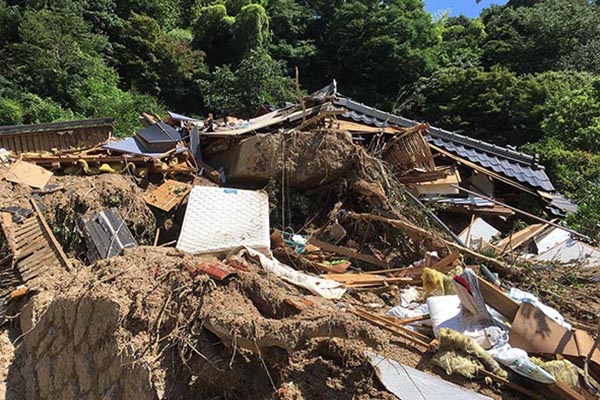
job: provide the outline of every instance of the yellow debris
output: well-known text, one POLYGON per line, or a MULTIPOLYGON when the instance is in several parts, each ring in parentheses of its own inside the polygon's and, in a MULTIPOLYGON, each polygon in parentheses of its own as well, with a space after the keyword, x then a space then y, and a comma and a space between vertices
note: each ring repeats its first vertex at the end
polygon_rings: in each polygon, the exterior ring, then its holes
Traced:
POLYGON ((455 373, 470 378, 474 377, 478 371, 485 369, 496 375, 503 377, 507 377, 507 372, 478 344, 472 339, 467 337, 456 331, 446 328, 439 329, 439 349, 432 359, 432 362, 445 370, 448 375, 455 373))

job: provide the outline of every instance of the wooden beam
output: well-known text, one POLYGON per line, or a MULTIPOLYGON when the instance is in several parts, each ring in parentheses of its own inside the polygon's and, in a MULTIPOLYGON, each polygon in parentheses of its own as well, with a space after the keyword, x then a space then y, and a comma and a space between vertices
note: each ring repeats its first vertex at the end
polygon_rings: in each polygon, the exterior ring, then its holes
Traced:
POLYGON ((312 244, 326 251, 342 255, 346 257, 352 258, 371 264, 381 267, 385 267, 388 266, 388 263, 373 256, 360 253, 358 251, 345 247, 337 246, 311 237, 307 243, 312 244))
POLYGON ((506 204, 494 199, 462 187, 457 185, 451 185, 468 194, 474 195, 483 199, 490 201, 494 203, 508 208, 518 213, 530 218, 534 219, 538 221, 555 227, 561 229, 578 236, 587 240, 591 240, 591 238, 574 230, 560 225, 556 223, 542 218, 535 215, 506 204))
POLYGON ((509 248, 512 249, 516 249, 532 239, 539 234, 545 230, 549 226, 546 224, 536 224, 528 226, 524 229, 514 233, 511 233, 511 235, 501 240, 495 247, 500 249, 500 254, 505 254, 509 248))
POLYGON ((386 223, 398 228, 427 237, 435 237, 442 241, 446 245, 455 249, 462 253, 470 255, 498 268, 503 272, 507 272, 511 269, 506 264, 501 261, 481 254, 475 251, 453 242, 442 238, 435 234, 406 221, 392 219, 372 214, 361 214, 349 212, 345 216, 356 219, 373 220, 386 223))
POLYGON ((356 315, 366 320, 379 327, 389 331, 410 341, 429 349, 429 344, 423 340, 424 335, 420 334, 409 329, 403 326, 392 323, 385 318, 380 316, 375 315, 365 311, 359 310, 352 310, 351 312, 356 315))

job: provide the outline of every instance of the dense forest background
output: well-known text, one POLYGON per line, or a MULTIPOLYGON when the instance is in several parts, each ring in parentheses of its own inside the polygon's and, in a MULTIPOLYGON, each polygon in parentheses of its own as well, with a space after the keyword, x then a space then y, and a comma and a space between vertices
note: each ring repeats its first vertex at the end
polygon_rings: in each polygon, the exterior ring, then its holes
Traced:
POLYGON ((137 128, 137 115, 144 110, 162 114, 167 109, 192 115, 225 114, 249 116, 258 104, 295 100, 294 67, 299 67, 301 84, 306 92, 320 88, 336 77, 341 92, 362 102, 494 143, 515 146, 524 151, 539 154, 557 188, 581 204, 579 212, 568 219, 571 225, 598 238, 600 215, 600 43, 600 5, 586 0, 512 0, 506 5, 486 8, 478 18, 431 16, 419 0, 0 0, 0 124, 36 123, 96 116, 116 116, 118 134, 129 135, 137 128))

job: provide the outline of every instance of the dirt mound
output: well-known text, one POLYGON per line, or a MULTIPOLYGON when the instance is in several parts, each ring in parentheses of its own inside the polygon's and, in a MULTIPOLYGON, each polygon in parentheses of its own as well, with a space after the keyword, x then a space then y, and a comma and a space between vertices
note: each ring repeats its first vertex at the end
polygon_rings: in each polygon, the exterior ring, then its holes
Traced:
POLYGON ((155 218, 143 199, 143 192, 130 177, 122 175, 106 174, 97 176, 61 176, 52 178, 62 189, 43 196, 42 200, 46 208, 45 215, 49 223, 53 227, 54 233, 67 253, 82 259, 85 252, 85 245, 79 228, 81 219, 108 208, 116 208, 139 244, 151 244, 154 237, 155 231, 155 218))
POLYGON ((356 161, 359 147, 353 144, 351 135, 346 131, 323 131, 280 133, 253 136, 235 144, 231 144, 229 148, 212 156, 207 162, 216 168, 223 167, 228 181, 236 183, 264 185, 270 179, 275 179, 295 188, 308 188, 320 186, 332 182, 347 172, 356 161))
POLYGON ((84 267, 58 288, 53 299, 50 292, 33 298, 23 310, 20 318, 23 337, 19 341, 6 381, 8 393, 20 381, 26 399, 83 398, 105 398, 174 399, 193 398, 298 399, 333 398, 343 390, 345 398, 370 399, 390 399, 395 398, 385 391, 365 357, 365 350, 377 351, 413 367, 421 361, 421 351, 345 311, 346 304, 327 301, 288 284, 250 264, 248 271, 240 271, 223 281, 214 281, 203 274, 192 277, 186 268, 199 262, 203 257, 182 254, 172 249, 140 247, 124 251, 124 255, 99 262, 90 267, 84 267), (294 305, 302 298, 309 306, 300 312, 294 305))

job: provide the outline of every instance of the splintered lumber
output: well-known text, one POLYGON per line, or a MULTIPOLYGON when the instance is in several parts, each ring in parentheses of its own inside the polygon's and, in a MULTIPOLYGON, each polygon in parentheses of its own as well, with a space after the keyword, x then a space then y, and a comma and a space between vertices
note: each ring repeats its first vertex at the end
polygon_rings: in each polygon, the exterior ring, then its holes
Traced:
POLYGON ((501 206, 506 207, 516 212, 525 216, 543 223, 566 231, 572 234, 587 240, 591 240, 591 238, 587 236, 569 228, 560 225, 552 221, 547 220, 512 206, 506 204, 494 199, 462 187, 457 185, 451 185, 464 192, 492 202, 501 206))
POLYGON ((326 272, 336 274, 336 273, 340 274, 345 273, 348 268, 350 264, 348 262, 340 264, 334 264, 315 262, 314 265, 318 268, 326 272))
POLYGON ((517 232, 512 233, 507 237, 503 239, 494 246, 501 250, 501 254, 505 253, 510 249, 516 249, 532 239, 539 234, 545 230, 549 226, 546 224, 533 224, 517 232))
POLYGON ((418 316, 405 318, 401 319, 394 317, 387 317, 385 318, 399 325, 403 325, 411 323, 416 322, 427 320, 430 318, 430 314, 426 314, 418 316))
MULTIPOLYGON (((409 276, 414 278, 418 278, 422 275, 424 267, 406 267, 402 268, 397 268, 380 270, 364 272, 367 274, 395 274, 399 276, 409 276)), ((443 273, 447 273, 452 270, 453 264, 460 256, 460 252, 453 252, 428 268, 437 270, 443 273)))
POLYGON ((400 182, 406 184, 422 182, 431 181, 447 177, 451 172, 451 168, 447 167, 438 167, 433 171, 423 171, 425 172, 418 171, 414 171, 406 175, 398 176, 397 179, 400 182))
POLYGON ((61 265, 67 269, 71 266, 69 261, 61 246, 58 242, 47 223, 42 213, 37 204, 35 199, 31 199, 31 203, 34 209, 36 215, 44 231, 45 235, 48 239, 50 241, 50 245, 56 253, 59 261, 61 265))
POLYGON ((372 274, 350 273, 345 273, 343 274, 332 274, 322 275, 322 277, 331 280, 342 283, 346 286, 380 285, 404 283, 412 283, 415 281, 411 278, 403 277, 397 277, 389 278, 372 274))
POLYGON ((385 267, 388 265, 386 261, 381 260, 373 256, 360 253, 357 251, 349 248, 338 246, 313 238, 309 239, 309 243, 314 245, 320 248, 325 251, 342 255, 349 258, 355 259, 371 264, 381 267, 385 267))
POLYGON ((391 322, 387 318, 380 316, 361 310, 352 310, 351 312, 377 326, 387 330, 412 342, 429 349, 429 343, 424 340, 431 340, 426 336, 416 332, 396 323, 391 322))
POLYGON ((338 120, 333 122, 333 127, 342 130, 351 132, 358 132, 362 134, 369 133, 379 133, 396 134, 404 132, 406 128, 402 128, 396 127, 391 125, 383 128, 368 125, 351 121, 342 120, 338 120))
POLYGON ((448 255, 437 262, 430 267, 432 269, 437 270, 443 273, 447 273, 451 271, 453 269, 453 265, 456 260, 460 257, 460 253, 458 252, 453 252, 448 255))
POLYGON ((436 237, 448 246, 453 248, 462 253, 470 255, 496 267, 500 270, 505 272, 510 269, 506 264, 498 260, 481 254, 475 251, 453 242, 439 237, 433 233, 419 227, 409 222, 396 219, 392 219, 377 215, 348 212, 346 216, 356 219, 371 220, 382 222, 403 230, 426 237, 432 238, 436 237))

